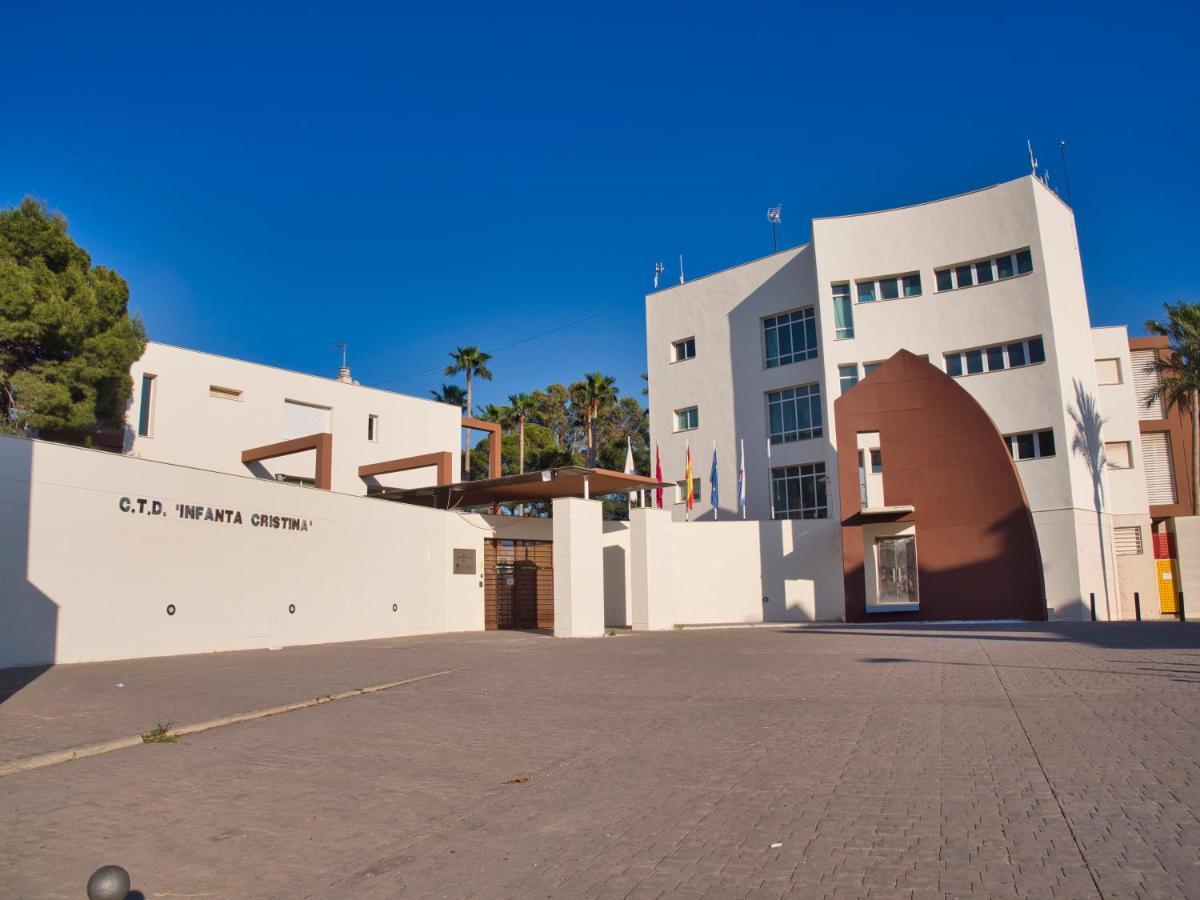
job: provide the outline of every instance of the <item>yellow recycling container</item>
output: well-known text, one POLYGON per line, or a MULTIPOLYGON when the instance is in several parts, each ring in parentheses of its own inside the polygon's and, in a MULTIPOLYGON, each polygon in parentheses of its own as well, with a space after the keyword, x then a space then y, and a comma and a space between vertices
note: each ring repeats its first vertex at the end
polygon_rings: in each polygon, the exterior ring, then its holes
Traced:
POLYGON ((1158 588, 1161 614, 1178 614, 1178 603, 1173 573, 1172 560, 1168 559, 1156 559, 1156 564, 1158 580, 1158 588))

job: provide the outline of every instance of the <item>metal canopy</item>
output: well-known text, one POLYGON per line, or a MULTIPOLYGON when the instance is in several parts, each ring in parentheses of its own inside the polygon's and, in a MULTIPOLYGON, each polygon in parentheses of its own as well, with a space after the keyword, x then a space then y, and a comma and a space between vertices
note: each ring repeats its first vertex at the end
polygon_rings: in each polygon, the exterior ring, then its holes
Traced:
POLYGON ((371 496, 389 500, 444 509, 461 508, 506 503, 543 501, 566 497, 598 496, 671 486, 650 477, 628 474, 605 469, 567 466, 547 470, 480 480, 408 489, 382 488, 371 492, 371 496))

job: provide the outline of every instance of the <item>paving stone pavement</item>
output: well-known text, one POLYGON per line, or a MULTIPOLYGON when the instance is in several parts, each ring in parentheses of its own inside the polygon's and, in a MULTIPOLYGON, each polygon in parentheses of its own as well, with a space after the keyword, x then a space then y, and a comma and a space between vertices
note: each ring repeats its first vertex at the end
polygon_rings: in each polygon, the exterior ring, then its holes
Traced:
MULTIPOLYGON (((329 646, 308 652, 179 659, 170 700, 149 692, 144 702, 199 710, 246 701, 252 708, 337 690, 342 680, 393 681, 399 666, 460 672, 405 687, 0 779, 0 897, 80 898, 87 875, 104 862, 125 864, 145 897, 894 897, 1200 897, 1200 625, 1056 624, 1013 626, 837 627, 668 633, 573 641, 513 632, 329 646)), ((114 666, 141 677, 156 661, 51 670, 0 706, 0 750, 52 744, 35 712, 42 701, 72 739, 103 730, 94 707, 113 695, 100 689, 114 666)), ((121 717, 137 720, 136 703, 124 701, 121 717)))

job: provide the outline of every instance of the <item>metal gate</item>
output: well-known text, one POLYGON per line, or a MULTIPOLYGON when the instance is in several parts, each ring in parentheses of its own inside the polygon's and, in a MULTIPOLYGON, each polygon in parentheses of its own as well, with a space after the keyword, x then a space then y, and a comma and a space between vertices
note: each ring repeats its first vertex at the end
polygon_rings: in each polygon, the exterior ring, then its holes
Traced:
POLYGON ((484 550, 485 596, 485 627, 490 630, 510 628, 517 629, 553 629, 553 587, 552 542, 542 541, 487 539, 484 550))

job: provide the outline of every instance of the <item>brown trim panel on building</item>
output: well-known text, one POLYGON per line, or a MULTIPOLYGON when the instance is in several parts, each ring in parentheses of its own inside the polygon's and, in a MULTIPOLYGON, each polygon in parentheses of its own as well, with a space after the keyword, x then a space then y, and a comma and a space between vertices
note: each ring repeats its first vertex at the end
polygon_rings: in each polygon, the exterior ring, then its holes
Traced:
POLYGON ((453 455, 447 451, 435 452, 363 465, 358 468, 358 476, 363 479, 376 476, 429 467, 436 467, 436 486, 450 484, 453 480, 453 455))
MULTIPOLYGON (((1154 504, 1149 506, 1149 513, 1152 518, 1161 518, 1191 515, 1193 510, 1192 481, 1190 474, 1190 465, 1192 457, 1191 411, 1177 404, 1166 406, 1166 419, 1139 419, 1139 433, 1167 433, 1171 456, 1176 500, 1175 504, 1154 504)), ((1161 360, 1169 357, 1169 340, 1164 336, 1129 338, 1130 351, 1147 350, 1156 350, 1161 360)), ((1135 402, 1141 404, 1142 398, 1135 398, 1135 402)), ((1139 447, 1139 460, 1142 455, 1139 447)))
POLYGON ((1045 619, 1044 587, 1039 551, 1028 502, 1005 442, 987 413, 954 379, 921 358, 903 349, 835 402, 846 617, 848 621, 995 619, 1045 619), (884 503, 901 509, 883 519, 890 523, 911 523, 915 526, 919 608, 912 611, 867 612, 864 528, 881 519, 864 516, 860 502, 857 434, 878 432, 881 451, 884 503))
MULTIPOLYGON (((483 431, 489 433, 489 454, 488 479, 500 477, 501 473, 502 427, 498 424, 466 416, 462 417, 462 427, 466 429, 483 431)), ((469 471, 469 463, 464 463, 464 467, 469 471)))
POLYGON ((242 451, 241 460, 244 465, 312 450, 316 451, 316 458, 314 479, 316 488, 330 491, 332 482, 332 450, 333 436, 329 431, 288 440, 242 451))

